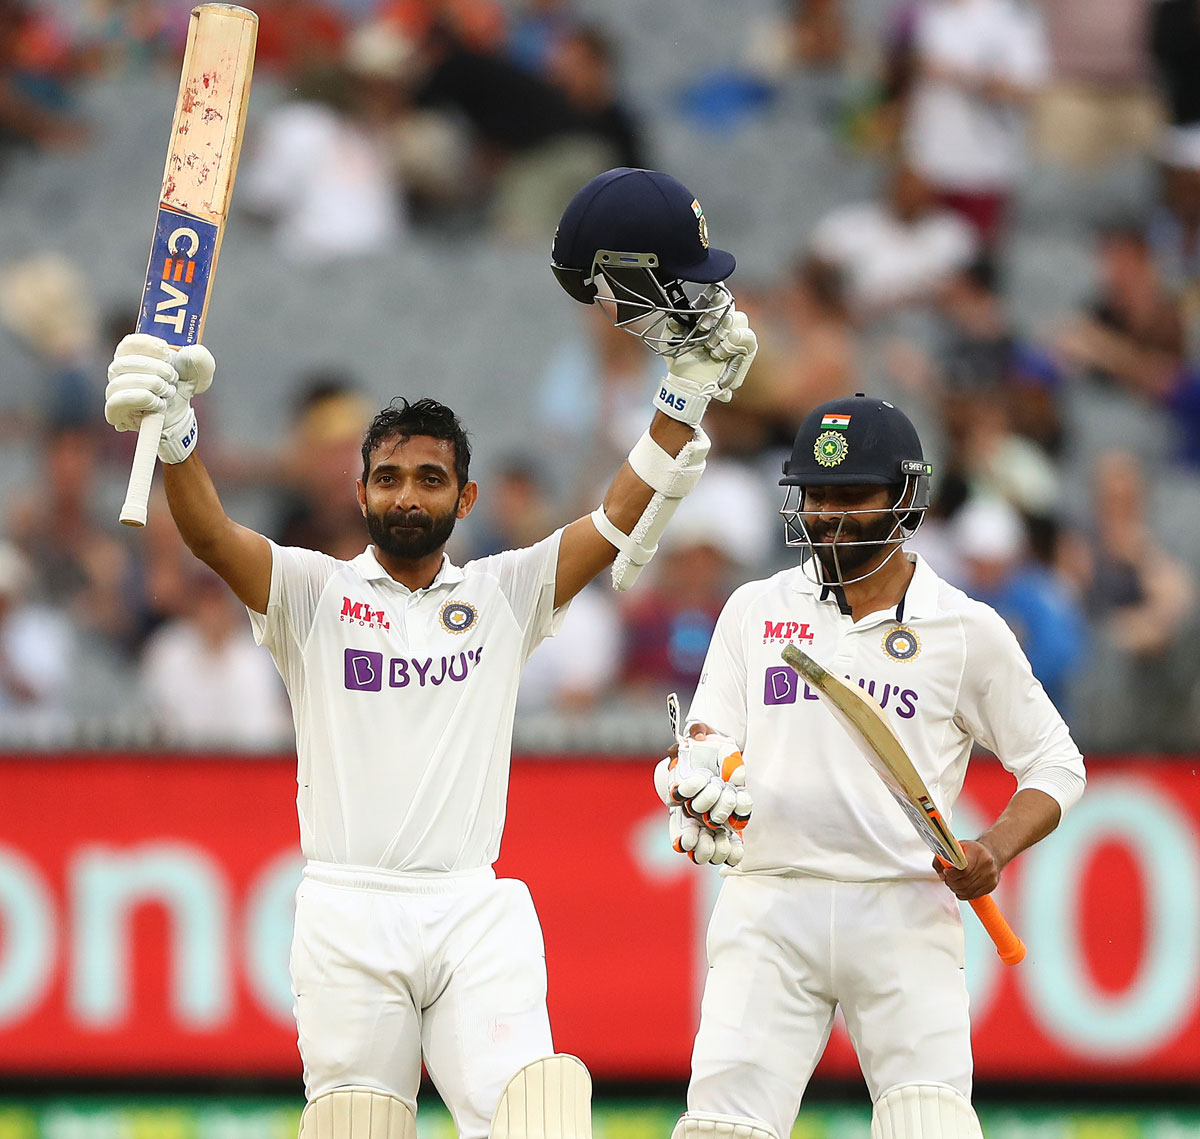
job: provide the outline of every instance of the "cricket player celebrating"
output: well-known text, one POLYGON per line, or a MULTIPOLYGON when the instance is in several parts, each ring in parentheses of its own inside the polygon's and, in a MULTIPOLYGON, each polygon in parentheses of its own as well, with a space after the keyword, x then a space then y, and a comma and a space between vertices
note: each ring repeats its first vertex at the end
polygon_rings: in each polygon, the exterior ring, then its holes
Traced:
POLYGON ((535 647, 556 629, 571 598, 616 558, 622 588, 652 556, 662 527, 702 473, 708 443, 698 424, 709 399, 730 399, 754 357, 757 341, 720 283, 734 270, 733 256, 708 246, 702 211, 692 194, 666 174, 615 170, 586 185, 567 208, 555 244, 555 266, 581 300, 615 296, 637 309, 641 337, 659 336, 668 363, 652 422, 595 511, 532 546, 455 567, 443 550, 457 522, 470 514, 480 491, 469 477, 470 443, 454 412, 432 399, 395 402, 376 417, 364 437, 357 495, 372 544, 350 561, 276 544, 227 517, 196 450, 196 418, 189 402, 213 381, 214 358, 200 346, 173 351, 157 338, 138 334, 124 338, 110 367, 105 418, 119 430, 136 430, 146 412, 166 413, 160 452, 169 509, 190 551, 220 574, 249 611, 256 639, 271 651, 291 698, 297 738, 299 835, 307 863, 298 893, 291 967, 307 1101, 300 1125, 301 1139, 413 1139, 422 1059, 464 1139, 520 1133, 521 1096, 570 1123, 568 1139, 590 1133, 586 1071, 574 1059, 552 1056, 542 933, 526 886, 494 875, 505 813, 512 729, 519 671, 535 647), (605 283, 597 249, 654 270, 605 283))
POLYGON ((655 774, 660 793, 672 807, 675 844, 698 861, 725 862, 725 877, 708 932, 709 971, 693 1053, 687 1112, 676 1127, 676 1138, 776 1139, 788 1136, 840 1006, 873 1101, 873 1139, 980 1139, 980 1127, 970 1103, 972 1066, 962 928, 956 898, 973 899, 993 891, 1012 857, 1049 834, 1085 787, 1082 757, 1011 633, 997 613, 941 580, 924 560, 902 550, 928 509, 930 468, 909 418, 889 403, 859 396, 823 403, 802 422, 781 480, 788 543, 809 552, 802 565, 737 589, 718 620, 688 719, 688 737, 655 774), (931 867, 929 852, 841 723, 779 655, 789 642, 875 696, 943 812, 957 799, 975 742, 992 749, 1016 778, 1017 789, 1002 814, 976 841, 963 841, 967 869, 931 867), (728 757, 740 749, 755 800, 752 822, 742 769, 728 757))

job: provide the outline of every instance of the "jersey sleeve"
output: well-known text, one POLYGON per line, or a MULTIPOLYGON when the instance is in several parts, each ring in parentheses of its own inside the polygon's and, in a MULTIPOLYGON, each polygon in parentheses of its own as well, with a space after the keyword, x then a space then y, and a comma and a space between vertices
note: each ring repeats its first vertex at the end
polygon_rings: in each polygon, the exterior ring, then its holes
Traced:
POLYGON ((280 546, 271 541, 272 565, 267 611, 264 615, 248 609, 256 643, 270 650, 285 680, 290 683, 291 666, 298 664, 303 647, 312 626, 317 604, 329 580, 343 563, 325 554, 297 547, 280 546))
POLYGON ((545 539, 529 547, 506 551, 481 559, 474 563, 475 567, 495 577, 515 619, 524 631, 523 661, 527 659, 541 641, 557 632, 568 609, 569 603, 554 609, 553 602, 555 589, 559 546, 562 531, 558 530, 545 539))
POLYGON ((687 715, 687 723, 701 722, 734 740, 744 748, 748 718, 746 644, 742 630, 747 586, 733 593, 725 605, 715 626, 695 694, 687 715))
POLYGON ((967 654, 959 701, 959 718, 972 737, 995 753, 1005 767, 1017 777, 1017 790, 1037 789, 1056 799, 1064 816, 1081 795, 1086 781, 1083 758, 1063 719, 1033 673, 1029 663, 1016 638, 1000 616, 982 604, 975 613, 965 617, 967 654))

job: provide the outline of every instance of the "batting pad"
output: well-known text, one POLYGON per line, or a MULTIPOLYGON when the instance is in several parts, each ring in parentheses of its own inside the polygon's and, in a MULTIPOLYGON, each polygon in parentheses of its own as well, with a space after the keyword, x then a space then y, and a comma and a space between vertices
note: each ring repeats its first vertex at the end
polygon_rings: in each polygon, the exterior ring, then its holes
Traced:
POLYGON ((689 1112, 681 1116, 674 1128, 671 1139, 779 1139, 771 1126, 759 1119, 698 1112, 689 1112))
POLYGON ((982 1131, 976 1115, 968 1100, 957 1090, 947 1085, 914 1083, 895 1086, 884 1093, 875 1103, 870 1133, 871 1139, 982 1139, 982 1131))
POLYGON ((575 1056, 557 1054, 533 1062, 520 1069, 507 1085, 495 1109, 488 1139, 591 1139, 591 1079, 586 1067, 575 1056))
POLYGON ((299 1129, 299 1139, 416 1139, 416 1121, 413 1111, 400 1099, 373 1088, 348 1086, 320 1095, 307 1104, 302 1114, 299 1129))

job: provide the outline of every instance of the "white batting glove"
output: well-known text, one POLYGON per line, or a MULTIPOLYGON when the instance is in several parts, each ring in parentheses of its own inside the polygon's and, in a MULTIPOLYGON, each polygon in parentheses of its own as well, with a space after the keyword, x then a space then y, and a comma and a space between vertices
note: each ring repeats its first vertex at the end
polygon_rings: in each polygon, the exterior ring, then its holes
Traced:
POLYGON ((198 344, 175 350, 162 338, 137 333, 125 336, 118 346, 108 370, 105 411, 106 420, 119 431, 137 431, 146 413, 164 413, 164 426, 158 454, 163 463, 182 462, 194 449, 197 437, 196 416, 190 404, 191 397, 201 394, 211 386, 215 369, 215 360, 208 348, 198 344))
MULTIPOLYGON (((654 406, 670 417, 697 427, 711 399, 728 402, 737 388, 742 384, 757 352, 757 337, 749 327, 747 317, 732 305, 712 328, 703 344, 670 359, 667 375, 660 384, 654 402, 654 406)), ((709 316, 703 316, 698 326, 702 331, 709 316)), ((712 303, 706 290, 701 303, 712 303)))

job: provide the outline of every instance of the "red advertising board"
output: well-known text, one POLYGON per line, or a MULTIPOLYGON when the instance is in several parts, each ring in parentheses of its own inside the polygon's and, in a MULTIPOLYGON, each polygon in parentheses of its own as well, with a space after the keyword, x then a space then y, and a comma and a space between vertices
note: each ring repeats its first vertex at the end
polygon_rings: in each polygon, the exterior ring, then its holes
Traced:
MULTIPOLYGON (((293 765, 284 759, 0 758, 0 1072, 40 1074, 209 1074, 298 1075, 286 969, 292 894, 298 876, 293 765)), ((1200 1078, 1200 787, 1192 760, 1092 763, 1088 794, 1055 835, 1014 863, 1004 878, 1001 903, 1030 948, 1025 964, 1006 969, 966 913, 978 1078, 1182 1082, 1200 1078)), ((702 932, 720 877, 671 853, 649 777, 652 762, 572 759, 516 761, 500 872, 528 881, 545 929, 556 1046, 584 1056, 598 1078, 684 1078, 704 970, 702 932), (584 801, 639 804, 627 817, 610 820, 601 845, 572 804, 584 801)), ((969 834, 1003 807, 1012 779, 995 764, 975 764, 955 814, 959 832, 969 834)), ((851 1076, 857 1068, 844 1034, 836 1031, 821 1071, 851 1076)))

